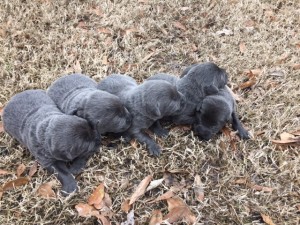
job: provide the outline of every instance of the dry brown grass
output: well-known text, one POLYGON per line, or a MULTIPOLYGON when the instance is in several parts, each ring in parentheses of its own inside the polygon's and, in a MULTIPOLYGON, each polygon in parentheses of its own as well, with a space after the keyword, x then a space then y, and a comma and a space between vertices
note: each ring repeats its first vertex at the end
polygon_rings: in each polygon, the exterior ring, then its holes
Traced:
MULTIPOLYGON (((239 113, 244 124, 253 134, 264 131, 262 135, 248 141, 239 141, 237 151, 231 151, 226 138, 221 135, 206 143, 200 141, 189 132, 171 131, 170 136, 161 143, 164 149, 160 158, 150 158, 143 147, 136 149, 117 140, 116 147, 101 146, 102 151, 90 160, 87 168, 78 178, 79 192, 67 199, 44 200, 34 194, 40 184, 56 179, 41 169, 29 184, 5 193, 1 199, 0 224, 98 224, 95 218, 80 218, 75 210, 75 204, 86 200, 96 186, 103 181, 113 201, 113 223, 124 221, 127 215, 120 211, 121 202, 132 194, 137 184, 151 172, 155 179, 161 178, 165 169, 182 169, 189 172, 176 174, 177 178, 188 185, 180 194, 197 217, 198 224, 263 224, 260 212, 269 215, 275 224, 300 224, 300 219, 296 206, 300 204, 300 165, 299 148, 293 147, 278 149, 269 141, 285 131, 290 131, 300 127, 300 70, 293 70, 292 66, 299 62, 300 5, 298 0, 258 0, 254 1, 242 0, 201 1, 197 0, 149 0, 145 3, 134 0, 97 1, 41 0, 2 0, 0 4, 0 106, 5 105, 12 95, 27 89, 40 88, 45 89, 57 78, 72 71, 76 61, 80 63, 82 71, 98 81, 113 72, 125 72, 140 81, 159 71, 179 74, 184 67, 193 63, 212 60, 229 72, 231 85, 235 86, 243 81, 245 69, 261 69, 262 73, 253 89, 247 92, 237 91, 245 98, 239 105, 239 113), (200 175, 205 186, 205 198, 202 203, 196 202, 191 186, 196 174, 200 175), (272 194, 256 191, 244 185, 233 184, 234 179, 245 177, 257 184, 274 188, 272 194), (220 36, 215 33, 225 28, 232 30, 233 36, 220 36), (239 47, 240 42, 245 42, 246 51, 241 53, 239 47), (129 182, 128 188, 119 189, 126 178, 129 182), (185 27, 178 28, 177 20, 185 27), (98 5, 103 12, 97 10, 98 5)), ((14 171, 21 162, 28 166, 33 163, 33 159, 24 148, 6 134, 0 134, 0 168, 14 171)), ((162 209, 164 214, 168 211, 166 203, 147 204, 144 200, 155 197, 169 189, 165 184, 155 189, 139 200, 134 207, 138 224, 148 223, 152 209, 162 209)), ((1 185, 14 177, 14 175, 0 176, 1 185)), ((58 184, 55 189, 58 193, 60 188, 58 184)))

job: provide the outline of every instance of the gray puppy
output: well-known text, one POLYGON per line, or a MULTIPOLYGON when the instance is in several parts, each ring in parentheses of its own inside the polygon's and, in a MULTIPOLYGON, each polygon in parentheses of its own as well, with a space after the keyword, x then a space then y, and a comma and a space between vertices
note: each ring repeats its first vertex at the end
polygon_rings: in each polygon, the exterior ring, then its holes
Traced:
POLYGON ((165 80, 177 86, 177 89, 184 94, 187 100, 187 106, 181 115, 172 117, 170 120, 176 124, 189 124, 193 125, 195 132, 200 137, 206 140, 210 139, 215 134, 224 126, 227 121, 232 122, 233 129, 238 130, 239 136, 243 139, 249 139, 249 134, 243 127, 237 116, 235 102, 228 90, 226 85, 228 78, 226 71, 214 64, 209 62, 210 63, 195 64, 185 69, 180 78, 167 74, 157 74, 147 79, 150 80, 165 80), (205 117, 207 120, 205 123, 205 117))
POLYGON ((100 143, 99 135, 93 130, 86 120, 75 116, 66 115, 61 112, 51 98, 42 90, 28 90, 13 96, 4 109, 3 114, 4 129, 12 136, 17 139, 20 143, 29 149, 29 150, 40 164, 51 173, 56 173, 58 180, 61 181, 63 194, 71 193, 77 189, 77 184, 72 174, 77 174, 82 170, 90 156, 98 150, 100 143), (70 164, 68 168, 67 163, 70 164))
POLYGON ((64 113, 71 115, 76 115, 85 119, 97 130, 99 134, 109 133, 107 132, 117 133, 122 132, 128 129, 131 123, 131 115, 117 96, 107 92, 96 89, 97 83, 87 76, 80 74, 73 74, 71 75, 67 75, 62 77, 57 80, 48 88, 47 93, 64 113))
POLYGON ((176 87, 165 81, 148 81, 138 85, 134 79, 125 75, 114 74, 109 76, 100 82, 97 87, 102 90, 112 93, 120 97, 132 115, 133 119, 130 128, 126 131, 125 135, 128 135, 130 139, 134 138, 141 143, 145 143, 150 154, 157 156, 161 153, 161 149, 158 144, 145 133, 144 130, 150 128, 152 131, 160 136, 164 136, 167 134, 164 129, 161 128, 158 120, 166 116, 178 115, 185 106, 185 97, 177 91, 176 87))

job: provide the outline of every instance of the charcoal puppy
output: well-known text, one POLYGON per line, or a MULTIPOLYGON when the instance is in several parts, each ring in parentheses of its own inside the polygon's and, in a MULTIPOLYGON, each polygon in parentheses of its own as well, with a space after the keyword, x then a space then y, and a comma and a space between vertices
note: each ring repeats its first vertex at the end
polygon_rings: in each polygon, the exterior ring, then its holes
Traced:
POLYGON ((61 182, 63 194, 71 193, 77 189, 77 183, 73 176, 82 170, 90 156, 99 149, 100 141, 99 136, 91 127, 86 120, 76 116, 66 115, 61 112, 49 96, 42 90, 27 90, 16 95, 10 100, 4 109, 3 116, 4 129, 13 137, 17 139, 21 144, 28 148, 31 153, 42 166, 50 172, 56 174, 59 181, 61 182))
POLYGON ((201 105, 199 105, 197 116, 197 122, 194 126, 194 130, 196 134, 201 138, 205 140, 209 140, 216 134, 224 127, 226 123, 231 123, 234 130, 237 130, 239 135, 243 139, 249 139, 249 134, 243 127, 241 123, 238 118, 236 111, 236 103, 228 89, 227 85, 225 88, 219 90, 217 94, 211 95, 205 97, 201 105))
POLYGON ((176 115, 180 113, 185 104, 185 97, 177 91, 176 87, 165 81, 147 81, 142 84, 138 85, 135 80, 125 75, 114 74, 109 76, 100 82, 97 87, 102 90, 112 93, 120 97, 130 112, 133 117, 131 127, 126 131, 125 135, 127 135, 131 138, 134 138, 141 143, 145 143, 150 154, 158 156, 161 151, 161 149, 158 144, 145 133, 144 130, 150 128, 157 134, 161 136, 166 136, 164 131, 157 122, 160 119, 166 116, 176 115))
POLYGON ((76 115, 89 121, 92 126, 97 130, 99 134, 109 133, 107 132, 117 133, 122 132, 128 129, 131 123, 131 115, 117 96, 107 92, 96 89, 97 83, 87 76, 80 74, 73 74, 71 75, 63 76, 57 80, 48 88, 47 93, 64 113, 71 115, 76 115))
POLYGON ((178 91, 183 94, 186 98, 187 103, 185 108, 181 115, 175 116, 171 118, 171 121, 176 124, 189 124, 191 125, 196 123, 196 110, 198 105, 201 105, 203 100, 205 96, 218 93, 219 89, 224 87, 226 85, 228 78, 226 71, 220 68, 214 63, 208 62, 209 63, 196 64, 191 66, 184 70, 180 78, 167 74, 162 73, 154 75, 146 80, 163 80, 167 81, 176 86, 178 91))

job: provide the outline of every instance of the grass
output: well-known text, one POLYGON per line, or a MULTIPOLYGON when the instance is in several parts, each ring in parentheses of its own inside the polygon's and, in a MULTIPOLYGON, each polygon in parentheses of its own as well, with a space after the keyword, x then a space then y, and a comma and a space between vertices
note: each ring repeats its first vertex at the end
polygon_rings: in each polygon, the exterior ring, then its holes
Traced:
MULTIPOLYGON (((98 224, 96 219, 79 217, 75 209, 75 205, 86 200, 96 186, 101 182, 105 182, 106 189, 112 198, 114 215, 111 220, 114 225, 126 220, 126 214, 120 210, 121 203, 132 194, 139 182, 149 174, 154 174, 154 179, 162 178, 165 170, 182 170, 186 173, 175 173, 173 178, 186 186, 178 195, 183 198, 197 217, 198 224, 264 224, 260 213, 270 216, 275 224, 299 224, 300 184, 300 166, 299 147, 279 148, 269 141, 278 137, 281 132, 300 129, 300 71, 292 67, 299 62, 300 3, 296 0, 258 0, 254 1, 242 0, 201 1, 157 0, 134 1, 124 0, 106 1, 4 0, 0 3, 0 105, 4 106, 14 94, 27 89, 45 89, 57 78, 68 73, 81 71, 98 81, 112 73, 126 73, 140 82, 156 72, 165 72, 177 75, 188 65, 198 62, 213 61, 229 72, 231 88, 237 87, 246 77, 243 71, 251 69, 262 69, 255 86, 247 91, 235 91, 244 98, 239 104, 239 114, 244 125, 255 137, 251 140, 238 142, 236 151, 231 150, 227 137, 221 135, 208 142, 201 142, 190 132, 173 129, 167 139, 159 141, 165 150, 159 158, 149 157, 143 146, 135 148, 119 140, 114 140, 115 148, 105 144, 101 147, 101 153, 95 155, 89 162, 85 171, 77 177, 80 190, 73 197, 50 200, 43 199, 35 194, 40 184, 56 179, 40 168, 29 184, 4 193, 0 203, 0 224, 98 224), (202 203, 197 202, 191 188, 196 174, 201 176, 204 187, 205 197, 202 203), (237 178, 246 178, 255 184, 275 188, 271 193, 254 190, 248 186, 233 183, 237 178), (232 30, 232 35, 216 35, 222 29, 232 30), (246 49, 242 54, 239 43, 245 43, 246 49)), ((4 132, 0 137, 0 169, 15 170, 20 163, 30 166, 34 161, 29 152, 4 132)), ((146 200, 168 191, 169 187, 166 183, 147 194, 134 204, 136 224, 147 224, 153 209, 160 209, 167 214, 167 203, 146 204, 146 200)), ((3 184, 12 179, 13 175, 0 176, 0 183, 3 184)), ((59 192, 58 182, 54 191, 59 192)))

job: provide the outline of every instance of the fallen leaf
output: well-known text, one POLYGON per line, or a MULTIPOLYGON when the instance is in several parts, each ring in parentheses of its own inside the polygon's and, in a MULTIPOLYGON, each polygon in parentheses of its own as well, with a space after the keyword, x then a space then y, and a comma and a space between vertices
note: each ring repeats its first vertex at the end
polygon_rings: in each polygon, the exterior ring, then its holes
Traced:
POLYGON ((176 196, 175 197, 167 199, 169 213, 162 219, 166 220, 170 223, 178 222, 183 220, 188 223, 194 224, 196 221, 196 216, 192 213, 188 207, 183 201, 182 199, 176 196))
POLYGON ((183 24, 178 21, 174 22, 173 23, 173 24, 175 27, 180 29, 186 31, 187 29, 183 24))
POLYGON ((100 220, 101 220, 102 225, 110 225, 111 223, 110 222, 105 216, 98 213, 99 214, 94 215, 100 220))
POLYGON ((0 133, 4 132, 4 129, 3 122, 0 121, 0 133))
POLYGON ((134 225, 134 210, 132 209, 127 215, 127 221, 121 223, 121 225, 134 225))
POLYGON ((82 71, 81 66, 79 60, 77 60, 73 66, 73 69, 75 73, 81 73, 82 71))
POLYGON ((150 203, 152 203, 157 202, 162 200, 166 200, 174 196, 176 194, 171 190, 168 191, 163 194, 159 196, 155 199, 149 202, 150 203))
POLYGON ((33 165, 31 166, 29 171, 29 175, 28 175, 30 178, 34 176, 33 175, 37 172, 38 163, 35 161, 33 165))
POLYGON ((0 175, 12 174, 12 172, 6 170, 0 169, 0 175))
POLYGON ((194 191, 196 199, 201 202, 204 200, 204 195, 203 182, 202 184, 201 179, 199 175, 196 175, 194 181, 194 191))
POLYGON ((283 145, 299 145, 300 143, 300 136, 296 136, 292 134, 285 132, 281 134, 280 135, 280 139, 282 140, 271 140, 273 143, 283 145))
POLYGON ((77 25, 77 27, 83 29, 87 29, 87 26, 85 22, 84 21, 80 21, 77 25))
POLYGON ((102 182, 93 192, 89 198, 88 200, 88 204, 91 205, 96 205, 100 204, 105 194, 104 189, 104 185, 102 182))
POLYGON ((100 33, 108 34, 112 34, 113 32, 107 28, 102 27, 104 28, 99 28, 96 30, 100 33))
POLYGON ((245 89, 251 87, 255 84, 256 84, 256 79, 252 79, 250 80, 249 80, 245 82, 240 85, 239 84, 240 89, 245 89))
POLYGON ((242 53, 246 52, 247 49, 246 46, 244 42, 241 42, 239 45, 240 52, 242 53))
POLYGON ((130 200, 129 205, 131 205, 140 197, 145 193, 147 187, 152 179, 152 175, 148 175, 147 177, 142 180, 131 197, 130 200))
POLYGON ((300 129, 298 130, 297 130, 290 132, 292 134, 296 136, 300 136, 300 129))
POLYGON ((75 207, 77 211, 79 216, 84 217, 89 217, 93 215, 95 215, 95 214, 91 212, 95 211, 94 207, 88 204, 84 203, 80 203, 75 206, 75 207))
POLYGON ((53 182, 48 182, 46 183, 45 183, 41 185, 40 186, 37 191, 37 194, 42 197, 47 199, 56 198, 56 195, 52 188, 53 184, 53 182))
POLYGON ((21 164, 17 167, 16 173, 17 177, 20 177, 24 172, 26 168, 26 167, 23 163, 21 164))
POLYGON ((112 201, 110 197, 107 193, 105 193, 103 198, 102 201, 98 204, 94 204, 94 207, 97 209, 102 209, 106 207, 106 208, 110 208, 112 205, 112 201))
POLYGON ((261 75, 262 71, 261 69, 252 69, 250 70, 245 70, 244 73, 245 74, 249 77, 250 80, 252 77, 256 77, 260 75, 261 75))
POLYGON ((227 35, 225 36, 233 35, 233 34, 232 30, 224 29, 223 30, 217 31, 216 34, 220 36, 222 36, 227 35))
POLYGON ((148 187, 147 186, 146 192, 155 188, 162 184, 162 183, 164 180, 164 178, 162 178, 160 179, 151 181, 151 182, 148 187))
POLYGON ((163 219, 162 212, 159 210, 155 210, 152 212, 152 216, 149 222, 149 225, 160 225, 162 222, 162 217, 163 219))
POLYGON ((102 59, 102 64, 105 65, 109 65, 108 58, 108 57, 104 55, 102 59))
POLYGON ((20 177, 16 179, 8 182, 5 184, 4 185, 2 188, 3 192, 8 190, 13 189, 16 187, 25 185, 29 182, 29 178, 27 177, 20 177))
POLYGON ((125 35, 128 35, 132 33, 137 33, 140 31, 135 28, 127 28, 129 29, 125 29, 124 33, 125 31, 125 35))
POLYGON ((233 182, 236 184, 246 184, 248 180, 247 178, 240 178, 236 180, 233 182))
POLYGON ((127 213, 128 213, 131 207, 129 203, 130 201, 130 199, 126 199, 121 205, 121 210, 127 213))
POLYGON ((255 184, 251 183, 253 184, 250 184, 250 187, 254 190, 258 191, 271 192, 273 191, 273 188, 263 186, 255 184))
POLYGON ((232 133, 229 129, 229 128, 225 126, 226 127, 223 127, 221 131, 225 134, 224 135, 228 137, 231 149, 234 151, 238 150, 237 149, 237 140, 235 132, 233 135, 232 133))
POLYGON ((261 214, 262 218, 265 223, 269 225, 275 225, 272 220, 269 216, 262 213, 261 214))
POLYGON ((294 64, 293 66, 292 64, 292 69, 297 70, 299 70, 300 68, 300 64, 294 64))
POLYGON ((279 64, 280 64, 284 63, 289 56, 289 54, 287 53, 283 53, 279 58, 276 63, 279 64))
POLYGON ((285 132, 281 134, 280 135, 280 139, 283 141, 289 141, 293 139, 294 137, 295 139, 295 136, 289 133, 285 132))

